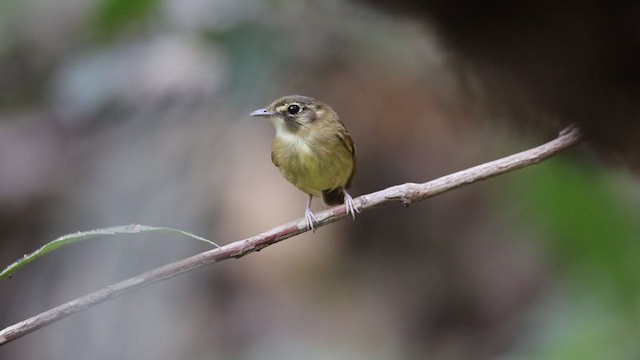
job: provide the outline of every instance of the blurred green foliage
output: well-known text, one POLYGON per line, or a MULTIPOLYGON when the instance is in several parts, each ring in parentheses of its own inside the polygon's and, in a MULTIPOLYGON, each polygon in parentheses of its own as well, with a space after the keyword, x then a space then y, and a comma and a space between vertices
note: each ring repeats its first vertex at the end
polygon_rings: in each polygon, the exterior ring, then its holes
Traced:
POLYGON ((611 172, 581 163, 574 159, 573 161, 553 160, 540 167, 519 175, 520 189, 524 195, 524 204, 529 207, 526 212, 550 241, 549 245, 558 259, 558 263, 569 268, 574 276, 581 280, 591 288, 609 288, 614 287, 617 291, 610 293, 621 306, 631 309, 637 306, 640 293, 640 223, 635 216, 636 212, 629 201, 611 172))
POLYGON ((231 66, 230 79, 230 92, 239 98, 243 99, 261 94, 270 87, 269 80, 278 69, 283 66, 283 56, 285 52, 277 43, 278 36, 274 35, 274 30, 254 23, 239 23, 234 26, 224 30, 210 29, 203 32, 203 39, 210 44, 223 48, 231 66))
POLYGON ((564 294, 561 298, 568 303, 551 305, 551 313, 544 317, 555 320, 544 324, 538 331, 544 334, 536 347, 539 357, 547 359, 630 359, 640 357, 640 345, 637 341, 640 330, 640 223, 636 216, 637 212, 629 196, 633 193, 630 186, 625 186, 627 179, 607 169, 583 162, 576 158, 569 160, 562 157, 545 162, 543 166, 525 169, 514 176, 513 198, 519 199, 516 213, 523 217, 521 221, 531 227, 547 241, 546 246, 558 273, 564 294))
POLYGON ((130 25, 144 20, 150 17, 160 4, 158 0, 103 0, 98 4, 93 17, 93 22, 94 32, 98 39, 104 40, 110 38, 130 25))

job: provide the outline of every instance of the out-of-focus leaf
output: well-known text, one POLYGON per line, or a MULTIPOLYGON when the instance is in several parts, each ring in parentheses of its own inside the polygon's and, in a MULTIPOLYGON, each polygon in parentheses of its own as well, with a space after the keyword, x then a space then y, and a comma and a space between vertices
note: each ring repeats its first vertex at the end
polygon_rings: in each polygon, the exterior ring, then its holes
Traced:
POLYGON ((520 174, 519 192, 527 209, 524 213, 528 215, 532 223, 549 238, 549 246, 558 258, 560 266, 566 266, 578 278, 586 282, 592 287, 600 286, 605 291, 613 290, 611 295, 633 307, 637 306, 636 302, 640 296, 640 222, 638 218, 638 211, 625 197, 614 177, 597 169, 572 162, 556 160, 547 163, 542 167, 520 174))
POLYGON ((103 38, 111 36, 119 30, 129 24, 146 19, 159 5, 159 0, 102 0, 96 11, 94 18, 94 25, 97 36, 103 38))
POLYGON ((255 93, 261 94, 268 89, 273 88, 273 84, 269 84, 268 78, 287 62, 285 55, 286 49, 277 39, 281 37, 271 29, 251 23, 241 23, 223 31, 211 30, 203 33, 203 39, 225 49, 229 60, 232 65, 230 76, 230 91, 238 94, 239 98, 246 99, 247 95, 255 93))
POLYGON ((637 339, 629 335, 640 333, 640 233, 639 208, 631 199, 635 196, 632 186, 624 186, 626 180, 612 169, 604 169, 575 160, 570 162, 560 158, 545 162, 543 166, 525 169, 515 174, 512 190, 507 198, 519 221, 544 236, 548 255, 554 259, 555 284, 562 296, 558 299, 542 299, 549 305, 541 315, 544 319, 533 331, 533 342, 521 350, 529 354, 523 358, 564 359, 637 359, 640 351, 637 339))
POLYGON ((104 235, 130 234, 152 232, 156 232, 175 233, 196 239, 218 247, 218 245, 211 241, 191 233, 182 230, 164 227, 160 227, 132 224, 133 225, 119 226, 73 233, 62 236, 48 243, 32 253, 27 255, 8 266, 0 274, 0 279, 11 276, 17 270, 38 258, 43 256, 61 247, 77 242, 99 236, 104 235))

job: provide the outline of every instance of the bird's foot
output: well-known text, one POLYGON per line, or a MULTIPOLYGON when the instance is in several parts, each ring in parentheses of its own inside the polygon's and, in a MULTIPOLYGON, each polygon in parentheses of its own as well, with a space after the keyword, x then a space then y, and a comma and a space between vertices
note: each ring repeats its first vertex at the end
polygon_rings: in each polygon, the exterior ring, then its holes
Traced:
POLYGON ((352 197, 345 191, 344 192, 344 201, 346 208, 346 213, 351 216, 354 221, 355 219, 355 214, 359 212, 352 197))
POLYGON ((307 225, 308 226, 306 226, 308 230, 312 230, 315 234, 316 229, 314 226, 314 222, 319 225, 319 222, 309 207, 305 210, 305 217, 307 225))

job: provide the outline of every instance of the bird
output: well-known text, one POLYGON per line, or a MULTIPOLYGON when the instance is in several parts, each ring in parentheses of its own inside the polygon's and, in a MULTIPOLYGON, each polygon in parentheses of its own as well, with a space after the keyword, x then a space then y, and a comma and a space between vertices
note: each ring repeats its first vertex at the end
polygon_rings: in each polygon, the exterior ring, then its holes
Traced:
POLYGON ((253 111, 250 116, 268 118, 276 129, 271 151, 271 160, 280 171, 284 178, 308 196, 305 212, 306 228, 315 232, 318 221, 311 208, 313 197, 321 197, 326 205, 345 204, 347 214, 355 220, 355 214, 359 212, 349 191, 356 169, 355 146, 349 133, 336 112, 328 105, 311 97, 296 95, 289 95, 277 99, 266 107, 253 111))

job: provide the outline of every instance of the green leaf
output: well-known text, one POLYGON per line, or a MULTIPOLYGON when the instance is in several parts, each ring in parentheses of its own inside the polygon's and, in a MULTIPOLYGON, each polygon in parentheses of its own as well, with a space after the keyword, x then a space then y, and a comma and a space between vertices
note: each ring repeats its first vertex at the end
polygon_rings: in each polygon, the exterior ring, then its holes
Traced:
POLYGON ((151 232, 157 232, 174 233, 199 240, 215 246, 219 248, 220 246, 211 241, 191 233, 182 230, 171 228, 150 226, 135 224, 130 225, 110 227, 109 228, 97 229, 69 234, 60 237, 48 243, 37 250, 16 261, 4 269, 0 274, 0 279, 10 277, 15 271, 38 258, 43 256, 59 248, 73 243, 103 235, 132 234, 151 232))

